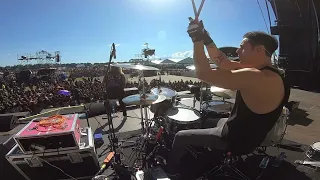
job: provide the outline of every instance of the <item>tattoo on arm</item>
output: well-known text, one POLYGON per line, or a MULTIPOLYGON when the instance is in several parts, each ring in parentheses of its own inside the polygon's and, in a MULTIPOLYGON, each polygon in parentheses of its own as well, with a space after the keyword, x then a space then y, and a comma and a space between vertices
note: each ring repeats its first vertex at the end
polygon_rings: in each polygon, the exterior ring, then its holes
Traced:
MULTIPOLYGON (((217 51, 219 51, 219 55, 216 57, 213 58, 217 61, 216 62, 217 66, 220 66, 223 60, 224 62, 227 58, 228 59, 226 55, 222 52, 219 50, 217 51)), ((218 49, 215 43, 213 42, 210 44, 206 46, 209 48, 214 48, 218 49)))
POLYGON ((227 57, 224 53, 220 51, 218 56, 216 57, 215 58, 217 62, 217 64, 219 67, 222 62, 223 61, 227 59, 227 57))

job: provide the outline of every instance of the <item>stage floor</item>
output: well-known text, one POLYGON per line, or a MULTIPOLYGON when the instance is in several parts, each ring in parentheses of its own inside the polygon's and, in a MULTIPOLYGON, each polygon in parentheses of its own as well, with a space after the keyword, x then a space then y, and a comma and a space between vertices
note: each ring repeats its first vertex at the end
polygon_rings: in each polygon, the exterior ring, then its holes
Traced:
MULTIPOLYGON (((252 156, 247 159, 243 165, 242 163, 240 168, 255 180, 259 175, 261 179, 265 179, 306 180, 320 180, 320 172, 304 166, 300 166, 293 163, 296 160, 305 160, 304 152, 308 149, 307 145, 300 144, 289 140, 284 140, 283 143, 284 147, 287 146, 286 148, 267 148, 267 154, 271 156, 275 156, 285 151, 287 157, 280 167, 276 168, 271 166, 267 168, 263 171, 259 168, 259 164, 263 157, 264 156, 252 156)), ((94 133, 99 133, 103 134, 104 144, 96 150, 100 162, 103 162, 109 149, 107 149, 109 143, 108 136, 109 132, 107 120, 105 114, 100 113, 103 108, 103 104, 93 103, 90 110, 95 116, 90 117, 88 123, 86 119, 81 119, 81 126, 85 127, 89 126, 93 129, 94 133), (98 111, 95 114, 94 111, 98 111)), ((122 112, 117 113, 118 117, 113 119, 116 134, 120 140, 123 139, 133 134, 141 134, 141 128, 140 109, 131 108, 128 112, 127 119, 123 120, 122 112)), ((186 163, 190 172, 197 169, 202 166, 193 161, 192 162, 186 163)), ((186 98, 181 101, 184 105, 192 106, 192 98, 186 98)), ((74 108, 72 109, 60 111, 64 114, 78 112, 81 110, 74 108)), ((123 161, 131 152, 131 147, 124 149, 123 161)), ((13 134, 23 127, 23 125, 21 125, 16 128, 7 134, 13 134)), ((153 114, 149 111, 149 118, 153 118, 153 114)), ((199 109, 199 102, 196 102, 196 109, 199 109)), ((205 155, 202 159, 210 159, 210 157, 205 155)), ((134 138, 128 140, 135 141, 134 138)), ((207 164, 205 168, 209 168, 207 164)), ((109 174, 111 171, 107 171, 109 174)))
MULTIPOLYGON (((308 145, 299 144, 295 142, 287 140, 283 140, 283 146, 289 146, 286 148, 268 148, 267 154, 271 156, 276 156, 282 152, 285 152, 287 157, 280 167, 276 168, 272 167, 268 167, 262 174, 260 179, 271 179, 305 180, 310 179, 314 180, 318 179, 320 180, 320 173, 314 170, 304 166, 294 164, 294 160, 304 160, 305 157, 304 152, 308 149, 308 145)), ((141 128, 140 109, 134 109, 128 111, 128 117, 126 120, 122 120, 122 113, 120 112, 118 113, 118 117, 113 119, 116 134, 122 139, 131 135, 132 134, 139 134, 141 128)), ((89 123, 91 127, 95 130, 95 133, 102 133, 105 143, 102 147, 98 149, 97 153, 102 161, 105 157, 105 147, 107 146, 108 142, 107 136, 108 132, 108 127, 107 120, 102 118, 106 115, 101 115, 89 118, 89 123)), ((261 156, 251 156, 246 162, 249 164, 245 167, 248 167, 247 171, 254 172, 251 176, 256 177, 260 176, 261 170, 258 166, 263 157, 261 156)), ((192 99, 185 99, 180 102, 186 105, 192 106, 192 99)), ((87 126, 86 119, 82 121, 82 126, 87 126)), ((153 114, 149 111, 149 118, 153 118, 153 114)), ((199 109, 199 102, 196 103, 196 108, 199 109)), ((125 150, 125 154, 130 152, 130 150, 125 150)), ((134 141, 136 139, 129 139, 134 141)))

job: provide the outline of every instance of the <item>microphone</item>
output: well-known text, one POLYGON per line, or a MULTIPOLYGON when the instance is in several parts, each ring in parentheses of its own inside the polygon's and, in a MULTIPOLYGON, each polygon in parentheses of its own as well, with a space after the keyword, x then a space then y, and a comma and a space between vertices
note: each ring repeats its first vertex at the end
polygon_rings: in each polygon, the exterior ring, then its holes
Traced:
POLYGON ((116 44, 112 43, 112 55, 115 60, 116 58, 116 50, 115 45, 116 44))

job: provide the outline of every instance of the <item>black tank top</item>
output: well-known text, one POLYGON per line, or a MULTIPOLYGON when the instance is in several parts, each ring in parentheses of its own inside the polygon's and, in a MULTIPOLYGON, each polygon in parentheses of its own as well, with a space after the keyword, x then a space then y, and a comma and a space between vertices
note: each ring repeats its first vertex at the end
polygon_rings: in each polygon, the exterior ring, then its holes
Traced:
POLYGON ((267 69, 276 73, 280 75, 283 81, 285 92, 283 100, 277 108, 270 112, 266 114, 258 114, 251 111, 247 106, 243 99, 240 91, 237 91, 236 96, 235 103, 228 120, 223 129, 222 136, 223 139, 227 140, 228 144, 228 150, 240 153, 244 153, 253 151, 257 147, 263 142, 266 137, 268 133, 273 127, 276 122, 280 116, 282 112, 283 107, 288 101, 290 94, 290 86, 286 82, 283 75, 276 69, 267 66, 259 70, 267 69))

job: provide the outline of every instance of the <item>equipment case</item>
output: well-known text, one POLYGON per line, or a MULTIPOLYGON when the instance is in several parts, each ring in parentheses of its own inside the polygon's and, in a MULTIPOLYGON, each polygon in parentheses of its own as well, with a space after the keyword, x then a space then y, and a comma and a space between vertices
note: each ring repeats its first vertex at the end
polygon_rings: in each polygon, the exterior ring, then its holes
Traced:
POLYGON ((48 180, 77 179, 91 179, 99 170, 99 166, 98 159, 96 154, 93 140, 93 136, 91 128, 84 128, 87 135, 82 137, 81 139, 84 144, 80 149, 61 151, 54 152, 50 152, 27 154, 23 154, 18 145, 15 146, 6 156, 6 158, 12 166, 28 180, 41 180, 45 179, 48 180), (68 175, 73 176, 68 178, 68 175))
MULTIPOLYGON (((56 129, 52 127, 46 128, 42 128, 38 126, 39 121, 45 117, 33 119, 22 129, 14 136, 15 140, 24 154, 32 153, 30 146, 33 145, 40 146, 45 148, 46 152, 53 151, 57 151, 57 149, 60 151, 64 150, 79 149, 80 136, 80 122, 78 114, 70 114, 66 115, 62 115, 66 118, 65 125, 64 129, 56 129)), ((40 152, 36 150, 35 152, 40 152)))

